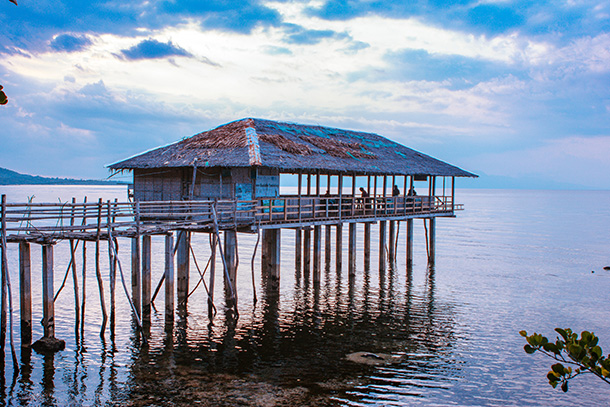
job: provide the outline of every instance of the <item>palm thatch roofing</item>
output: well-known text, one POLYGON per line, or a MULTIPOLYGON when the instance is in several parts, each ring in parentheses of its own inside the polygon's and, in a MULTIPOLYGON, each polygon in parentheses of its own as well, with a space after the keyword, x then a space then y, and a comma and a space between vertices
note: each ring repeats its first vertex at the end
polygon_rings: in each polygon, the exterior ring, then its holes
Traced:
POLYGON ((278 169, 282 172, 317 172, 333 174, 380 175, 422 175, 472 177, 476 175, 375 134, 319 126, 277 122, 268 120, 248 118, 226 124, 166 146, 154 149, 108 166, 112 170, 124 170, 158 168, 193 167, 195 163, 199 167, 245 167, 258 166, 278 169))

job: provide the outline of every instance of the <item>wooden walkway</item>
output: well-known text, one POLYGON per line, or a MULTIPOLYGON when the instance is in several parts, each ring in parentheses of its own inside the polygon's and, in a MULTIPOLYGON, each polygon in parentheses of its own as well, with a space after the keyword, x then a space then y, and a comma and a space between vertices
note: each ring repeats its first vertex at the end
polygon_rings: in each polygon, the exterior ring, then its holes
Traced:
POLYGON ((443 216, 453 216, 454 211, 463 209, 462 205, 454 203, 451 196, 436 196, 355 198, 351 195, 335 196, 282 196, 275 198, 261 198, 250 201, 231 200, 199 201, 157 201, 135 202, 100 201, 92 203, 87 202, 51 203, 4 203, 0 217, 5 227, 4 233, 8 243, 26 242, 49 244, 66 239, 74 239, 90 241, 107 240, 109 235, 116 237, 130 237, 163 234, 178 230, 209 232, 213 230, 215 220, 220 230, 238 230, 244 232, 254 232, 259 229, 297 228, 317 225, 390 220, 402 220, 443 216))

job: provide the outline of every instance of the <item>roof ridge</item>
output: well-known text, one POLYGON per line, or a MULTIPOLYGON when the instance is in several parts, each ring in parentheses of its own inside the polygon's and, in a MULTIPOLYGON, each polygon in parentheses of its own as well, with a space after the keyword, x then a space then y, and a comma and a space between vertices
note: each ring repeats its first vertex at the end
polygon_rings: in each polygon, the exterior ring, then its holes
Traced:
POLYGON ((246 124, 245 131, 248 149, 249 159, 249 165, 262 165, 260 151, 259 138, 255 128, 253 119, 247 119, 246 124))

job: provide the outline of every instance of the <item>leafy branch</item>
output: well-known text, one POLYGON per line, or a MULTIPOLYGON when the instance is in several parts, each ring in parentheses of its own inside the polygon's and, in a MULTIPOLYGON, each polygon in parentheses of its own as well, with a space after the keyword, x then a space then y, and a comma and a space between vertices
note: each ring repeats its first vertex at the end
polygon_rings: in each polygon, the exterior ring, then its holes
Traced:
POLYGON ((0 85, 0 105, 4 105, 8 103, 8 99, 5 93, 2 91, 3 87, 4 86, 0 85))
POLYGON ((606 383, 610 385, 610 355, 604 357, 602 349, 598 344, 599 338, 589 331, 583 331, 580 338, 570 328, 565 329, 557 328, 555 330, 559 335, 554 343, 549 341, 547 337, 536 333, 528 336, 525 330, 519 332, 528 342, 524 347, 525 353, 532 354, 538 351, 558 362, 552 365, 547 377, 550 385, 555 389, 559 383, 562 391, 568 392, 568 381, 581 374, 590 373, 596 376, 606 383))

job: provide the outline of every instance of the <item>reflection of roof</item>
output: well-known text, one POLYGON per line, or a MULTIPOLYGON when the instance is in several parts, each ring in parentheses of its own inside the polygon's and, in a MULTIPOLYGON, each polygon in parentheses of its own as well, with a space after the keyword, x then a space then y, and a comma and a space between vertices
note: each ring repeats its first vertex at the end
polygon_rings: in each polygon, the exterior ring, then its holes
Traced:
POLYGON ((477 177, 475 175, 375 134, 317 126, 285 123, 249 118, 229 123, 172 144, 152 150, 110 165, 109 168, 117 170, 128 169, 179 167, 192 167, 197 159, 197 167, 248 167, 253 165, 278 169, 285 172, 298 171, 306 172, 319 170, 325 173, 408 175, 419 174, 446 176, 477 177))

